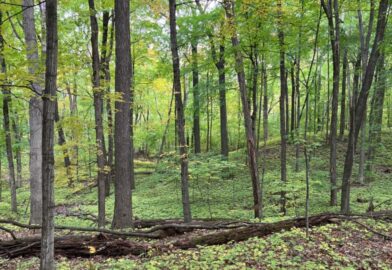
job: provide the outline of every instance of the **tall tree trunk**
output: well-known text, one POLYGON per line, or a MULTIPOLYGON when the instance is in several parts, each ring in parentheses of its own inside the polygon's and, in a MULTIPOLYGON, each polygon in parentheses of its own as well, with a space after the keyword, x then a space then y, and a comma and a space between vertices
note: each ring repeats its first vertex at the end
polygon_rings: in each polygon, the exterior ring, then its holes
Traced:
POLYGON ((109 11, 103 11, 103 22, 102 43, 101 45, 100 80, 104 82, 103 85, 107 95, 106 100, 106 107, 108 127, 108 144, 107 157, 106 159, 109 170, 108 174, 106 178, 105 187, 105 193, 106 197, 110 195, 110 185, 114 178, 113 157, 114 153, 113 148, 113 116, 110 97, 111 88, 110 87, 110 59, 112 54, 113 42, 113 26, 111 27, 109 44, 108 45, 109 28, 109 24, 110 16, 109 11))
MULTIPOLYGON (((31 96, 29 103, 29 130, 30 136, 29 140, 30 146, 30 160, 29 164, 30 180, 30 224, 36 224, 40 225, 42 220, 42 189, 41 185, 42 179, 42 98, 38 96, 31 96)), ((38 52, 37 37, 35 27, 34 8, 23 9, 23 28, 26 46, 26 53, 28 61, 28 71, 33 77, 32 87, 34 88, 34 92, 38 95, 42 94, 43 75, 39 73, 40 61, 38 52)), ((23 5, 32 7, 34 0, 24 0, 23 5)))
POLYGON ((193 41, 191 45, 192 49, 192 80, 193 86, 192 84, 193 90, 193 129, 194 147, 194 151, 196 154, 201 152, 200 131, 200 101, 199 82, 198 59, 198 46, 197 41, 193 41))
POLYGON ((226 15, 231 31, 231 39, 234 50, 237 76, 239 86, 245 129, 249 162, 248 162, 252 183, 254 206, 254 214, 255 218, 262 218, 262 201, 260 189, 260 183, 257 163, 256 146, 254 139, 254 136, 252 128, 252 122, 247 97, 248 95, 245 80, 245 76, 243 58, 240 48, 239 41, 236 30, 234 7, 234 2, 231 0, 224 0, 223 3, 225 9, 226 15))
POLYGON ((102 92, 100 81, 100 63, 99 56, 98 37, 99 31, 97 19, 95 13, 96 13, 94 0, 89 0, 91 32, 92 60, 92 71, 93 69, 92 77, 94 104, 95 120, 96 142, 98 173, 97 181, 98 185, 98 227, 105 227, 105 189, 106 181, 108 176, 106 172, 106 151, 104 143, 103 114, 103 103, 102 92))
POLYGON ((173 85, 175 97, 175 103, 177 119, 176 124, 177 125, 178 141, 180 150, 181 168, 181 185, 182 197, 183 213, 185 223, 191 222, 192 218, 189 198, 188 175, 188 152, 185 137, 185 123, 184 112, 181 89, 180 68, 180 61, 178 53, 177 37, 176 10, 176 0, 169 0, 170 28, 170 44, 172 54, 173 74, 173 85))
POLYGON ((332 102, 332 110, 330 128, 330 181, 331 185, 330 196, 330 205, 335 206, 337 203, 337 185, 336 160, 337 156, 336 152, 337 136, 337 127, 338 105, 338 99, 340 80, 340 29, 339 25, 340 21, 339 16, 339 5, 338 0, 334 0, 332 5, 332 0, 328 0, 328 4, 326 4, 324 0, 321 0, 321 3, 328 20, 329 33, 332 51, 333 69, 333 79, 332 102))
POLYGON ((252 125, 252 131, 254 136, 254 140, 258 145, 256 134, 257 134, 256 130, 257 122, 258 102, 257 95, 258 86, 259 66, 257 47, 258 46, 254 45, 252 47, 251 59, 252 65, 252 111, 251 115, 252 125))
POLYGON ((267 141, 268 139, 268 109, 268 84, 267 79, 268 79, 267 75, 266 64, 265 54, 263 52, 262 61, 262 68, 263 88, 263 137, 264 141, 267 141))
MULTIPOLYGON (((280 127, 281 147, 280 152, 281 174, 281 180, 284 186, 287 180, 286 173, 287 175, 286 166, 287 139, 286 124, 286 108, 285 104, 286 98, 288 91, 286 74, 285 59, 285 52, 284 48, 285 44, 284 39, 284 33, 282 27, 282 4, 281 0, 279 0, 278 5, 278 23, 279 27, 278 34, 279 38, 280 54, 280 98, 279 102, 280 106, 280 127)), ((281 212, 286 216, 286 192, 283 190, 281 193, 281 212)))
POLYGON ((132 66, 130 46, 130 12, 129 1, 123 0, 115 0, 115 37, 116 41, 115 48, 116 57, 115 78, 115 90, 123 100, 115 102, 115 131, 114 135, 115 151, 115 201, 113 221, 112 226, 115 228, 123 228, 131 226, 132 222, 132 193, 131 189, 132 175, 131 160, 132 156, 131 149, 131 129, 128 128, 131 122, 130 116, 131 112, 130 108, 131 104, 130 90, 132 81, 132 66))
POLYGON ((350 212, 350 180, 352 172, 354 151, 356 146, 360 128, 361 128, 361 124, 364 118, 370 88, 372 84, 375 70, 380 54, 380 45, 384 39, 387 22, 387 12, 389 4, 389 0, 380 0, 375 38, 373 44, 372 49, 366 68, 365 75, 362 80, 362 84, 360 93, 356 102, 355 110, 354 125, 350 130, 349 139, 345 160, 342 183, 341 212, 347 214, 350 212))
POLYGON ((294 68, 296 65, 296 59, 293 64, 291 66, 290 72, 291 82, 291 86, 292 90, 291 95, 291 114, 290 119, 291 117, 290 128, 290 135, 292 139, 294 135, 295 125, 295 121, 296 103, 296 86, 295 77, 294 68))
POLYGON ((46 50, 46 63, 45 86, 43 101, 43 116, 42 149, 42 226, 41 249, 40 266, 41 270, 48 270, 55 269, 54 254, 54 148, 54 128, 56 104, 57 76, 58 43, 57 26, 57 0, 46 0, 46 50))
POLYGON ((220 124, 221 146, 221 154, 224 158, 228 158, 229 150, 229 143, 227 125, 227 117, 226 94, 226 87, 225 64, 225 49, 224 45, 219 45, 219 60, 215 64, 218 70, 219 84, 219 97, 220 119, 220 124))
MULTIPOLYGON (((209 89, 210 88, 206 87, 206 116, 207 128, 206 145, 206 152, 209 152, 211 143, 210 142, 211 137, 210 136, 211 127, 210 122, 211 124, 210 117, 211 119, 210 102, 210 94, 209 89)), ((207 80, 209 80, 209 74, 207 71, 207 80)))
POLYGON ((346 125, 346 114, 345 116, 346 110, 346 94, 347 78, 348 58, 347 53, 347 49, 344 50, 343 59, 342 79, 342 85, 341 100, 340 119, 340 121, 339 140, 343 140, 344 132, 346 125))

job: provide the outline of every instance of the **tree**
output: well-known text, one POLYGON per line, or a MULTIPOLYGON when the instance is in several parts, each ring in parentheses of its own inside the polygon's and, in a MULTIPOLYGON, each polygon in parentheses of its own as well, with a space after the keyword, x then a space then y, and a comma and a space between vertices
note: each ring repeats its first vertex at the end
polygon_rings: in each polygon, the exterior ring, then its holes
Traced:
POLYGON ((183 213, 185 223, 191 222, 192 218, 189 198, 188 175, 188 153, 185 136, 185 126, 184 111, 181 90, 180 63, 179 55, 178 54, 176 13, 176 0, 169 0, 169 7, 170 39, 170 46, 172 54, 173 76, 173 84, 175 99, 177 133, 180 152, 181 168, 181 187, 182 197, 183 213))
POLYGON ((103 121, 103 101, 102 94, 103 90, 100 83, 100 66, 98 42, 98 23, 97 21, 94 0, 89 0, 90 15, 91 33, 92 59, 92 79, 94 100, 95 118, 96 144, 97 150, 98 178, 97 176, 98 190, 98 227, 105 227, 105 187, 108 176, 106 172, 106 155, 103 121))
MULTIPOLYGON (((28 68, 29 72, 35 79, 31 84, 36 95, 32 96, 29 102, 29 111, 30 151, 30 160, 29 164, 30 178, 30 224, 41 224, 42 216, 42 187, 41 189, 42 168, 42 100, 39 95, 43 92, 42 86, 43 75, 38 73, 40 61, 38 51, 37 36, 35 28, 34 8, 23 9, 23 28, 25 39, 27 59, 28 59, 28 68)), ((33 6, 33 0, 23 0, 23 6, 33 6)))
POLYGON ((115 90, 122 99, 115 102, 115 130, 114 134, 115 154, 115 203, 113 220, 112 224, 113 228, 123 228, 130 227, 132 223, 132 198, 131 183, 132 179, 131 168, 131 134, 129 126, 131 122, 131 109, 130 111, 131 101, 130 92, 132 71, 131 67, 130 36, 130 12, 129 1, 125 0, 115 0, 115 65, 115 90))
POLYGON ((336 163, 337 154, 336 156, 337 128, 338 104, 338 99, 340 79, 340 28, 339 9, 339 5, 338 0, 328 0, 328 4, 323 0, 321 0, 321 4, 323 8, 328 20, 328 24, 329 34, 331 44, 333 65, 333 79, 332 102, 332 111, 330 127, 330 180, 331 186, 330 205, 333 206, 337 204, 337 182, 336 163))
POLYGON ((194 147, 194 151, 196 154, 201 152, 200 131, 200 97, 199 84, 198 57, 198 46, 197 41, 192 41, 191 45, 192 53, 192 80, 193 86, 192 84, 193 90, 193 129, 194 147))
POLYGON ((54 148, 54 127, 56 106, 57 76, 58 46, 57 21, 57 0, 47 0, 46 3, 46 61, 45 88, 43 94, 43 110, 42 155, 42 227, 41 246, 40 269, 47 270, 55 269, 54 254, 54 148))
POLYGON ((235 59, 235 64, 241 99, 242 108, 244 119, 245 130, 247 142, 248 157, 249 159, 248 163, 252 182, 253 196, 254 204, 253 206, 255 218, 262 218, 262 201, 260 189, 260 183, 257 163, 256 146, 254 139, 255 137, 252 128, 252 122, 247 97, 248 97, 245 79, 245 74, 244 70, 243 57, 239 47, 239 40, 237 35, 235 22, 234 3, 232 0, 225 0, 223 3, 231 33, 231 38, 235 59))
POLYGON ((114 144, 113 137, 113 114, 112 110, 111 101, 109 95, 111 92, 110 82, 111 78, 110 71, 110 62, 112 54, 113 46, 113 22, 109 32, 109 19, 114 16, 112 13, 111 17, 108 11, 104 11, 102 20, 103 22, 102 41, 101 45, 100 80, 104 82, 103 85, 106 89, 106 94, 108 95, 106 99, 106 107, 108 127, 108 139, 107 162, 107 166, 109 167, 110 171, 109 171, 105 186, 105 195, 108 196, 110 195, 110 184, 112 183, 114 175, 113 160, 114 156, 113 145, 114 144), (107 40, 109 35, 109 41, 107 40))
MULTIPOLYGON (((284 185, 287 181, 287 170, 286 166, 287 152, 287 147, 286 114, 286 99, 288 94, 287 79, 286 75, 285 58, 285 51, 284 47, 285 45, 283 28, 282 23, 282 4, 280 0, 278 3, 278 30, 280 53, 280 65, 279 63, 280 71, 280 97, 279 101, 280 113, 280 126, 281 148, 280 152, 281 172, 281 180, 284 185)), ((281 193, 281 211, 285 216, 287 211, 286 206, 286 192, 283 190, 281 193)))

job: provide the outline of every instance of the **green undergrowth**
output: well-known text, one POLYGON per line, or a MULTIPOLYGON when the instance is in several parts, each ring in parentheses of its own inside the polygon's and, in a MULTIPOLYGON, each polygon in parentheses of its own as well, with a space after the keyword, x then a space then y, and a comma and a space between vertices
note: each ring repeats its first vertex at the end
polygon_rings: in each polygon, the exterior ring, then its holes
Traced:
MULTIPOLYGON (((253 218, 252 189, 245 157, 245 151, 241 149, 230 153, 229 161, 222 160, 220 156, 212 154, 191 155, 189 163, 189 189, 193 218, 224 218, 249 220, 253 218)), ((133 192, 133 207, 135 219, 182 218, 180 181, 178 156, 174 154, 169 154, 159 162, 146 160, 139 160, 135 161, 136 181, 136 188, 133 192)), ((282 184, 280 180, 279 153, 279 146, 276 142, 267 145, 267 150, 261 149, 260 164, 265 166, 265 173, 260 175, 263 186, 264 208, 264 215, 267 220, 274 220, 283 218, 279 212, 280 207, 279 203, 281 190, 286 191, 288 200, 288 216, 304 216, 305 194, 305 170, 302 149, 299 161, 299 171, 295 173, 295 144, 290 144, 288 154, 288 184, 282 184)), ((371 180, 362 186, 355 184, 358 169, 356 164, 353 170, 353 184, 351 202, 353 212, 365 212, 371 202, 381 210, 390 207, 392 202, 385 202, 392 198, 392 158, 390 154, 392 147, 392 140, 388 133, 383 136, 384 140, 378 151, 371 180)), ((97 214, 97 188, 86 188, 86 184, 76 184, 74 188, 69 188, 65 185, 57 184, 55 196, 58 214, 55 220, 59 223, 69 225, 76 223, 80 225, 91 226, 93 222, 73 217, 67 217, 67 213, 97 214)), ((328 165, 329 151, 328 146, 324 145, 322 138, 315 138, 312 143, 310 178, 310 213, 315 213, 339 211, 339 207, 329 207, 329 172, 328 165)), ((18 189, 18 215, 11 213, 9 202, 9 190, 3 188, 0 212, 1 217, 17 219, 21 221, 28 221, 29 209, 29 193, 27 184, 23 187, 18 189)), ((114 204, 113 186, 110 194, 106 201, 107 220, 111 220, 114 204)), ((340 143, 338 149, 338 175, 342 173, 345 143, 340 143)))

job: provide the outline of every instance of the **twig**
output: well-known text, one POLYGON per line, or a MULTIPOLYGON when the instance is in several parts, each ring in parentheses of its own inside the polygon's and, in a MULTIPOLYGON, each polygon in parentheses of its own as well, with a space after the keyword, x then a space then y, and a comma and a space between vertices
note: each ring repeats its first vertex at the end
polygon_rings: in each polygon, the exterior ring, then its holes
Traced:
POLYGON ((2 230, 10 234, 14 241, 15 240, 17 239, 17 238, 13 232, 13 231, 9 229, 2 226, 0 226, 0 230, 2 230))
POLYGON ((382 237, 385 240, 392 241, 392 236, 387 235, 383 233, 379 232, 364 224, 356 220, 352 220, 348 219, 354 223, 359 225, 363 227, 374 234, 375 234, 382 237))
MULTIPOLYGON (((160 236, 156 234, 152 234, 144 232, 123 232, 106 229, 94 228, 75 227, 71 226, 55 226, 56 231, 57 230, 69 230, 73 231, 90 232, 96 232, 126 237, 134 237, 149 238, 156 239, 160 236)), ((30 225, 21 223, 16 221, 0 219, 0 223, 5 224, 10 224, 19 227, 29 229, 41 229, 41 225, 30 225)))

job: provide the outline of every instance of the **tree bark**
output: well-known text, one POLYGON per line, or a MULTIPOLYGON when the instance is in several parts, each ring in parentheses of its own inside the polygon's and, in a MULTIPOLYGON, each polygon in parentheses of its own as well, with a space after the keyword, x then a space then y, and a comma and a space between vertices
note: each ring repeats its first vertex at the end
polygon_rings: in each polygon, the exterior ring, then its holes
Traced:
MULTIPOLYGON (((281 145, 280 152, 281 174, 281 179, 283 186, 287 181, 287 171, 286 167, 287 143, 286 118, 286 108, 285 103, 288 92, 286 73, 285 60, 285 52, 284 48, 285 44, 284 39, 284 33, 282 27, 282 4, 281 0, 279 0, 278 5, 278 22, 279 28, 278 32, 280 51, 280 97, 279 101, 280 109, 280 129, 281 145)), ((281 193, 281 211, 285 216, 287 211, 286 206, 286 196, 285 187, 283 187, 283 191, 281 193)))
POLYGON ((229 154, 229 143, 227 125, 227 117, 226 94, 226 86, 225 63, 225 49, 224 45, 219 45, 219 60, 215 64, 218 70, 218 74, 219 80, 218 78, 219 88, 219 97, 220 119, 220 124, 221 146, 221 155, 227 159, 229 154))
POLYGON ((109 171, 106 179, 105 188, 105 194, 107 198, 110 194, 110 185, 114 179, 114 169, 113 164, 114 154, 113 147, 114 143, 113 138, 113 115, 110 96, 111 91, 110 84, 111 77, 110 72, 110 61, 112 53, 113 43, 113 24, 110 30, 110 37, 108 45, 109 27, 109 21, 111 16, 108 11, 104 11, 103 16, 103 30, 102 35, 101 56, 100 69, 101 67, 100 79, 104 82, 103 85, 106 90, 107 97, 106 98, 106 107, 108 127, 108 139, 107 162, 107 166, 109 167, 109 171))
POLYGON ((328 0, 328 4, 326 4, 324 0, 321 0, 321 4, 327 17, 328 21, 329 34, 332 51, 333 69, 333 79, 332 102, 332 110, 330 128, 330 138, 329 136, 330 144, 330 182, 331 186, 330 193, 330 205, 333 206, 337 204, 337 185, 336 160, 337 156, 336 152, 337 136, 337 127, 338 105, 338 99, 340 80, 340 48, 339 5, 338 0, 334 0, 332 5, 332 0, 328 0))
POLYGON ((268 93, 268 84, 267 79, 268 79, 267 75, 266 64, 265 54, 263 52, 262 59, 262 68, 263 88, 263 137, 264 141, 267 141, 268 139, 268 114, 269 116, 268 109, 269 105, 268 93))
POLYGON ((343 59, 342 78, 342 86, 341 99, 340 118, 340 119, 339 140, 343 140, 344 133, 346 126, 346 114, 345 116, 346 110, 346 96, 347 76, 347 72, 348 62, 347 49, 344 50, 343 59))
POLYGON ((115 201, 113 221, 112 224, 113 228, 123 228, 130 227, 132 223, 132 198, 131 183, 132 179, 131 168, 131 129, 128 128, 131 122, 130 116, 131 112, 130 108, 131 104, 130 90, 131 86, 132 66, 130 47, 130 12, 129 1, 123 0, 115 0, 115 37, 116 41, 115 48, 116 57, 115 78, 115 90, 123 100, 115 102, 115 132, 114 136, 115 150, 115 201))
POLYGON ((239 40, 237 34, 235 21, 234 4, 233 0, 224 0, 223 3, 229 25, 231 29, 231 39, 234 51, 236 70, 240 93, 244 122, 247 143, 247 147, 249 162, 248 162, 252 183, 254 206, 253 204, 255 218, 262 218, 262 201, 260 189, 259 173, 257 164, 256 145, 254 139, 255 137, 252 128, 252 123, 249 106, 247 98, 248 97, 245 79, 245 74, 244 70, 243 57, 240 49, 239 40))
POLYGON ((199 82, 198 59, 198 46, 197 41, 193 41, 191 45, 192 49, 192 80, 193 86, 192 84, 193 90, 193 129, 194 147, 194 151, 196 154, 201 152, 200 131, 200 99, 199 82))
POLYGON ((251 56, 252 68, 252 111, 251 115, 252 125, 252 131, 254 136, 254 140, 258 145, 257 136, 256 138, 257 131, 256 133, 257 119, 258 106, 257 97, 258 83, 259 69, 259 65, 257 47, 256 45, 253 45, 251 50, 252 50, 251 56))
POLYGON ((177 120, 176 122, 177 126, 178 140, 180 150, 181 168, 181 183, 182 199, 184 222, 191 222, 192 218, 190 204, 189 196, 188 177, 188 152, 185 137, 185 123, 184 112, 181 89, 180 68, 180 64, 178 52, 177 38, 176 9, 176 0, 169 0, 170 26, 170 42, 171 47, 173 67, 173 85, 175 97, 175 103, 177 120))
MULTIPOLYGON (((38 96, 31 96, 29 103, 29 130, 30 136, 29 140, 30 146, 30 160, 29 164, 30 180, 30 224, 41 224, 42 216, 42 190, 41 186, 42 172, 42 99, 38 96)), ((35 78, 32 84, 34 90, 38 95, 42 93, 43 75, 38 73, 40 62, 38 51, 38 46, 36 36, 34 12, 34 8, 23 9, 23 28, 26 46, 26 52, 28 63, 28 72, 35 78)), ((33 0, 24 0, 22 5, 29 6, 33 5, 33 0)))
POLYGON ((46 0, 46 7, 46 63, 45 86, 43 101, 43 116, 42 149, 42 228, 41 249, 40 266, 41 270, 50 270, 55 268, 54 255, 54 148, 54 128, 56 104, 57 78, 58 41, 57 28, 57 0, 46 0))
POLYGON ((92 59, 92 79, 94 102, 95 125, 96 137, 96 147, 97 155, 98 175, 97 179, 98 187, 98 227, 105 227, 105 189, 106 181, 108 176, 106 172, 106 154, 103 124, 103 99, 102 95, 103 89, 101 88, 100 77, 100 65, 98 41, 99 28, 97 20, 94 0, 89 0, 91 33, 92 59))

